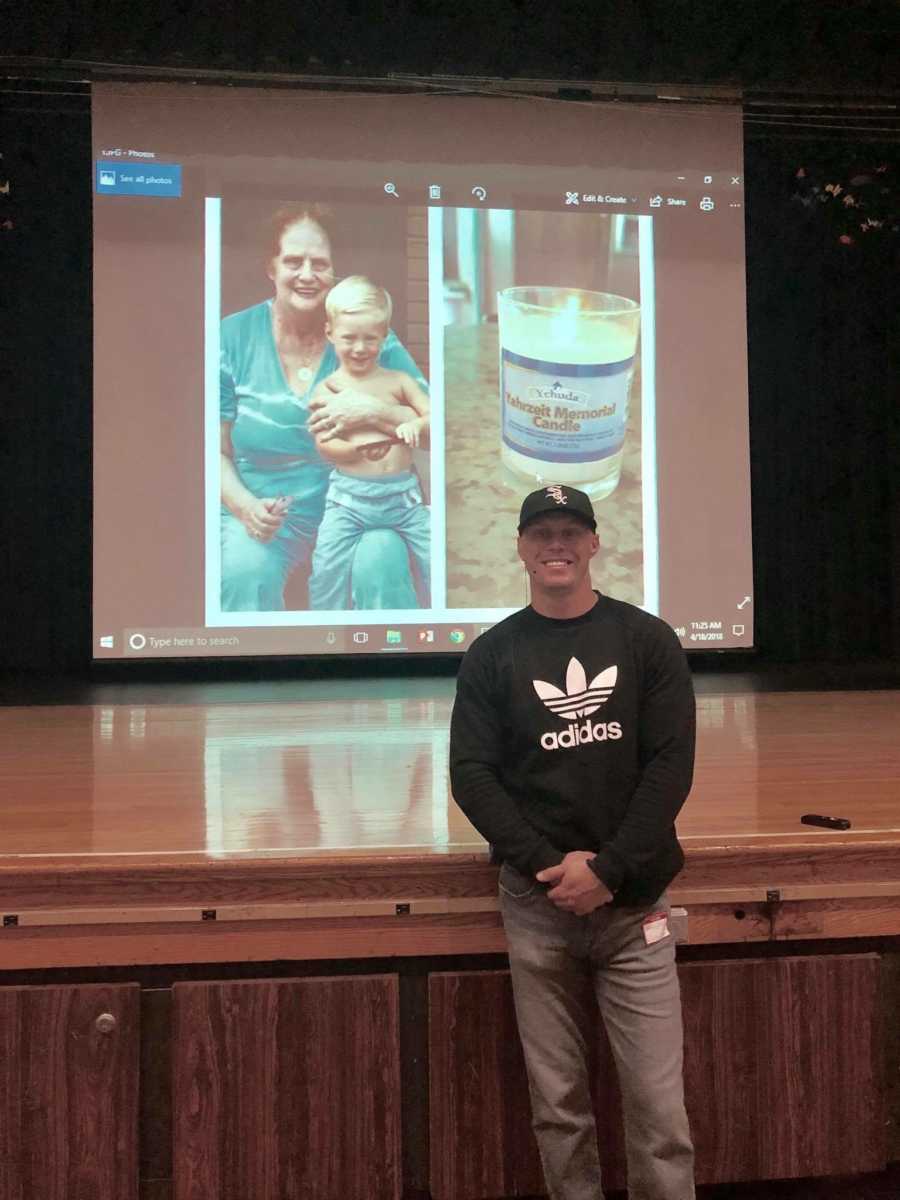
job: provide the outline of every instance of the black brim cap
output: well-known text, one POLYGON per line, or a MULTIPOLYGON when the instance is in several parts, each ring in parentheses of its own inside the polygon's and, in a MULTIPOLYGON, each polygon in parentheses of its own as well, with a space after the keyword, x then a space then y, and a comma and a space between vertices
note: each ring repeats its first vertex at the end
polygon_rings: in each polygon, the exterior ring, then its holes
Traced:
POLYGON ((520 511, 518 528, 520 533, 535 518, 551 512, 562 513, 576 517, 584 521, 592 530, 596 530, 596 520, 591 501, 587 494, 577 489, 561 485, 550 485, 531 493, 524 499, 520 511))

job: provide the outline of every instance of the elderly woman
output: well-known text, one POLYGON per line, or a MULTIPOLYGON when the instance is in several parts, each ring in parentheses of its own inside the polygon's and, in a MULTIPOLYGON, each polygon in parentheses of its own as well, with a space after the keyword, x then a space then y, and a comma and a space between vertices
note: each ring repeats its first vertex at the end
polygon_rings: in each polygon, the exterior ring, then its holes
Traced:
MULTIPOLYGON (((286 581, 296 569, 307 566, 323 511, 331 466, 318 455, 315 436, 347 436, 363 426, 391 437, 409 414, 408 408, 345 387, 309 402, 314 388, 338 367, 335 351, 325 334, 325 297, 335 282, 328 210, 316 204, 292 203, 272 216, 269 273, 275 297, 224 318, 221 333, 221 444, 222 520, 221 607, 223 611, 282 611, 286 581)), ((418 608, 406 545, 394 530, 371 530, 356 548, 352 566, 350 602, 355 609, 418 608)), ((427 388, 421 372, 393 332, 389 332, 378 359, 382 366, 407 372, 427 388)))

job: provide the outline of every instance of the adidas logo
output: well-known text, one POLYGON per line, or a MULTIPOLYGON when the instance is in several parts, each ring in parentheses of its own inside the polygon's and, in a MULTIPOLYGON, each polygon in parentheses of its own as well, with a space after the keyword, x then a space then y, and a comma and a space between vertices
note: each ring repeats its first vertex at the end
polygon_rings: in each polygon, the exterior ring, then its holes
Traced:
POLYGON ((612 693, 617 679, 617 666, 613 665, 601 672, 588 684, 584 667, 574 656, 568 664, 564 691, 551 684, 541 680, 533 680, 534 689, 547 708, 556 715, 566 718, 579 718, 589 716, 604 704, 612 693))
POLYGON ((543 680, 533 680, 533 686, 538 696, 554 715, 570 722, 564 731, 546 733, 540 738, 542 747, 548 750, 572 747, 590 742, 621 739, 622 733, 620 722, 577 723, 589 717, 607 702, 615 687, 618 668, 614 665, 603 670, 588 683, 583 665, 574 656, 569 662, 566 673, 565 691, 543 680))

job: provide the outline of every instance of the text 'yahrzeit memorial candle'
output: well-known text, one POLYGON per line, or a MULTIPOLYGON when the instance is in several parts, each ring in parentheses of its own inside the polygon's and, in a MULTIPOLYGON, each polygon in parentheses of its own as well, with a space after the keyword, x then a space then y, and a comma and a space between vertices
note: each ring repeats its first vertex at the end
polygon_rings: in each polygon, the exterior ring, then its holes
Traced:
POLYGON ((513 476, 534 485, 554 483, 574 484, 598 499, 610 494, 619 482, 640 318, 639 304, 621 296, 572 288, 514 287, 498 293, 502 463, 513 476))

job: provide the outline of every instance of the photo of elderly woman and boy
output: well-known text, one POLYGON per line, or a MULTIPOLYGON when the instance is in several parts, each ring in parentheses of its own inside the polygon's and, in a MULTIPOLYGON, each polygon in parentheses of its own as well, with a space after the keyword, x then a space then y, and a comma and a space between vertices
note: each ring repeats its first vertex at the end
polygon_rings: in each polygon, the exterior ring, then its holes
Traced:
MULTIPOLYGON (((430 605, 431 511, 426 501, 429 403, 427 379, 390 325, 397 306, 384 284, 365 273, 338 276, 335 261, 338 226, 333 210, 316 203, 299 201, 279 206, 266 222, 265 273, 274 294, 224 316, 220 330, 221 612, 412 610, 430 605)), ((394 266, 395 291, 406 284, 394 266)), ((253 285, 231 288, 238 296, 253 285)))

